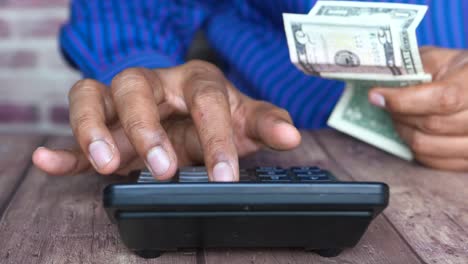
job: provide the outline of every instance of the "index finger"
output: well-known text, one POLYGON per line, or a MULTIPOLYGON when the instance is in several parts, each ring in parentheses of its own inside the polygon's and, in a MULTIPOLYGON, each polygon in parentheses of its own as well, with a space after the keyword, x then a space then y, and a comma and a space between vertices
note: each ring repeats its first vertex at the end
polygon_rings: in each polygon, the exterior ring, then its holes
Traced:
POLYGON ((179 68, 185 80, 183 90, 187 105, 197 130, 202 147, 206 166, 211 179, 215 181, 237 181, 239 177, 239 170, 237 150, 234 141, 233 129, 227 87, 226 89, 227 82, 224 78, 222 72, 213 65, 199 61, 192 61, 179 68))
POLYGON ((177 166, 177 158, 173 150, 172 145, 164 129, 160 123, 158 105, 164 101, 165 93, 156 72, 151 71, 143 68, 130 68, 116 75, 113 80, 111 86, 111 95, 119 118, 125 133, 139 155, 144 160, 154 177, 161 179, 166 179, 171 177, 175 173, 177 166))
POLYGON ((368 96, 371 103, 379 107, 384 108, 390 112, 404 114, 418 115, 437 114, 449 114, 458 112, 468 107, 468 100, 464 99, 468 97, 468 89, 466 89, 458 82, 454 81, 444 80, 416 85, 404 88, 375 88, 370 90, 368 96))

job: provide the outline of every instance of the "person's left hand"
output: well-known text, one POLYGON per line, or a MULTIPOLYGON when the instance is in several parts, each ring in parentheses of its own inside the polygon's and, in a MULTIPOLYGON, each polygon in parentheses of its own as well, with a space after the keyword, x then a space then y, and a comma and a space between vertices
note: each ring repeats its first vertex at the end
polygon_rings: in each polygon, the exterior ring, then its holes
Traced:
POLYGON ((433 76, 433 82, 413 86, 401 89, 377 87, 369 91, 369 99, 372 104, 384 108, 391 114, 396 129, 399 134, 412 150, 416 160, 427 166, 439 169, 459 171, 468 171, 468 51, 438 48, 434 47, 425 47, 420 50, 425 71, 433 76))

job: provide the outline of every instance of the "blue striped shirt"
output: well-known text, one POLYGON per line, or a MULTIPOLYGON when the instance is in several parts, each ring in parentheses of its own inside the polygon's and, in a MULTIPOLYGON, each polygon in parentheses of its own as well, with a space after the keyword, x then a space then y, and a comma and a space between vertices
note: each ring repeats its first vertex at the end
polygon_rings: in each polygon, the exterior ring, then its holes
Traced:
MULTIPOLYGON (((326 126, 326 121, 339 97, 343 89, 343 83, 304 75, 290 63, 288 50, 282 23, 282 13, 307 13, 315 3, 315 0, 235 0, 227 1, 205 0, 192 1, 186 0, 75 0, 71 4, 71 17, 61 30, 60 41, 63 52, 81 71, 84 77, 93 78, 108 84, 116 74, 128 67, 160 68, 173 66, 183 63, 190 44, 196 32, 201 29, 207 33, 207 38, 226 66, 225 74, 239 90, 254 98, 268 101, 288 110, 299 128, 320 128, 326 126)), ((468 40, 468 0, 386 0, 386 2, 398 2, 429 5, 428 13, 417 30, 419 45, 433 45, 451 48, 466 48, 468 40)))

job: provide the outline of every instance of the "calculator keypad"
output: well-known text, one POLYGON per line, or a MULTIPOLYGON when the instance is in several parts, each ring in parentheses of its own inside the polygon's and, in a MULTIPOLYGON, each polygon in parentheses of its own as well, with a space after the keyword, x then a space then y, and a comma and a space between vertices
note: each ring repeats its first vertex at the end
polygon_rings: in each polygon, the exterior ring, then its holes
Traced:
POLYGON ((335 181, 334 177, 327 172, 315 166, 310 167, 292 167, 288 169, 284 169, 279 167, 261 167, 261 169, 256 168, 256 174, 257 178, 259 178, 261 182, 326 182, 335 181))
POLYGON ((209 181, 207 172, 205 167, 185 167, 181 169, 180 169, 178 173, 179 178, 179 182, 207 182, 209 181))
MULTIPOLYGON (((306 183, 331 182, 337 180, 330 173, 315 166, 308 167, 292 167, 287 169, 279 167, 258 167, 251 169, 240 169, 240 182, 278 183, 289 183, 293 182, 306 183)), ((138 180, 138 183, 178 182, 184 183, 209 182, 208 174, 205 167, 184 167, 179 169, 177 177, 173 180, 161 181, 155 180, 148 171, 142 171, 138 180)))

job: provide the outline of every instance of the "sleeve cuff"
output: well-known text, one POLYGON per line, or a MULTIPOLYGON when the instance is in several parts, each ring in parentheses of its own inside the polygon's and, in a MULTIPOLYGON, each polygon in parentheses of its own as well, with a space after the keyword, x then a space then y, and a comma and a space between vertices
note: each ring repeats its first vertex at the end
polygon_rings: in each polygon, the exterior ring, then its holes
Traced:
POLYGON ((134 67, 157 68, 165 68, 177 65, 171 58, 162 54, 152 51, 147 52, 141 52, 129 54, 128 56, 119 59, 115 61, 111 64, 106 66, 101 69, 93 76, 89 76, 107 85, 110 84, 115 75, 128 68, 134 67))

